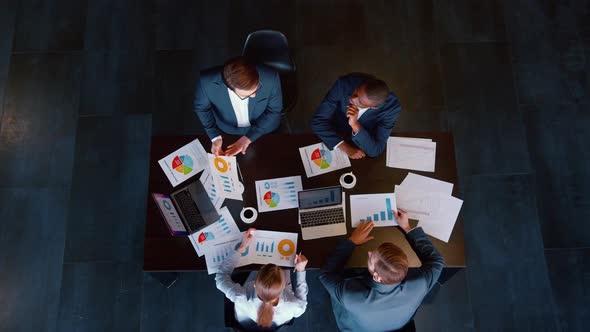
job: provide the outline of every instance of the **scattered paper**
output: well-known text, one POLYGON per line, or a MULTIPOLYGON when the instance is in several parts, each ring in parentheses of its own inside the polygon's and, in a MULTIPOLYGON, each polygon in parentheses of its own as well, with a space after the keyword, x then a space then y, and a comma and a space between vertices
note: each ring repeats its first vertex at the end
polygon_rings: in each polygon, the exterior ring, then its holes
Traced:
POLYGON ((444 193, 452 196, 453 185, 454 184, 424 176, 416 174, 410 172, 402 182, 401 185, 416 191, 437 192, 444 193))
MULTIPOLYGON (((398 141, 405 141, 403 140, 410 142, 416 141, 421 142, 432 142, 432 140, 427 138, 423 138, 405 137, 396 137, 394 138, 398 141)), ((387 167, 390 163, 390 156, 389 149, 387 149, 386 158, 386 165, 387 167)), ((388 147, 389 145, 389 141, 394 137, 389 137, 388 140, 388 147)))
POLYGON ((258 207, 258 212, 265 212, 289 209, 298 207, 298 192, 303 190, 301 176, 293 176, 257 181, 255 182, 258 207))
POLYGON ((436 146, 436 142, 432 142, 419 140, 408 140, 407 138, 389 137, 387 144, 387 162, 386 166, 395 168, 408 169, 423 171, 434 172, 435 168, 436 146))
POLYGON ((438 214, 423 218, 419 220, 418 224, 426 233, 439 239, 445 242, 448 242, 462 206, 463 200, 450 196, 441 201, 441 207, 438 212, 438 214))
POLYGON ((241 233, 227 207, 220 210, 220 219, 214 223, 191 235, 190 234, 191 242, 199 257, 204 254, 204 250, 213 240, 222 238, 241 233))
POLYGON ((343 151, 337 149, 330 151, 322 142, 308 146, 299 148, 301 158, 308 178, 352 166, 348 157, 343 151))
POLYGON ((208 164, 207 153, 198 139, 195 140, 177 150, 165 157, 159 160, 159 164, 173 187, 185 181, 206 168, 208 164))
MULTIPOLYGON (((219 272, 222 265, 227 259, 229 259, 234 252, 240 246, 243 236, 242 232, 238 234, 215 240, 205 249, 205 258, 208 274, 213 274, 219 272)), ((239 260, 237 265, 234 267, 238 267, 250 264, 245 255, 242 255, 239 260)))
POLYGON ((217 195, 218 196, 231 199, 242 200, 242 194, 244 190, 244 185, 239 181, 237 166, 237 162, 235 157, 220 156, 218 157, 212 154, 208 154, 209 165, 209 169, 212 176, 217 195))
POLYGON ((394 226, 398 225, 393 214, 397 212, 396 197, 392 192, 387 194, 350 195, 351 217, 351 223, 352 227, 357 227, 360 222, 369 221, 373 221, 376 227, 394 226))
POLYGON ((217 210, 219 212, 224 201, 224 197, 218 195, 213 178, 208 167, 203 172, 200 178, 200 181, 203 185, 211 201, 217 210))

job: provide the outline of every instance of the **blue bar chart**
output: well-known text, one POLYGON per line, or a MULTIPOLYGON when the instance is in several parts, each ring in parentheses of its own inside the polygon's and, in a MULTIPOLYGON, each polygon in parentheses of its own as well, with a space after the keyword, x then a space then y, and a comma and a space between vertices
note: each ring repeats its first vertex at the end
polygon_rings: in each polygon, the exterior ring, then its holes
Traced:
POLYGON ((397 223, 393 214, 397 209, 395 195, 394 193, 390 193, 386 194, 353 195, 350 196, 350 198, 352 227, 357 227, 360 222, 364 222, 373 221, 376 227, 385 226, 395 226, 397 223))

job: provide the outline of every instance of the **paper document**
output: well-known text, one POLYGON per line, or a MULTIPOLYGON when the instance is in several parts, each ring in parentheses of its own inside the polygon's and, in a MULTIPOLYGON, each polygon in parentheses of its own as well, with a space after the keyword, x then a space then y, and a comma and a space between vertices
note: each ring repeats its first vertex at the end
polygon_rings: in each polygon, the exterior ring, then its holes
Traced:
MULTIPOLYGON (((205 250, 205 258, 208 274, 213 274, 219 272, 221 266, 234 252, 240 245, 243 237, 243 233, 238 233, 238 234, 214 240, 211 243, 205 250)), ((237 265, 234 267, 238 267, 250 264, 245 255, 242 255, 239 260, 237 265)))
POLYGON ((294 208, 298 208, 298 192, 303 190, 301 176, 294 176, 292 177, 287 177, 257 181, 255 182, 258 208, 258 212, 264 212, 281 210, 294 208))
POLYGON ((385 194, 350 195, 351 217, 351 223, 352 227, 357 227, 361 221, 373 221, 376 227, 394 226, 398 225, 395 219, 394 213, 397 211, 396 198, 395 194, 391 193, 385 194))
POLYGON ((454 184, 424 176, 416 174, 410 172, 402 182, 401 186, 417 191, 436 192, 444 193, 452 196, 453 185, 454 184))
POLYGON ((214 183, 213 177, 210 171, 207 167, 203 172, 200 178, 200 181, 203 185, 211 201, 217 210, 219 212, 224 201, 224 197, 222 197, 217 194, 217 190, 214 183))
POLYGON ((422 227, 425 232, 426 233, 439 239, 445 242, 448 242, 462 206, 463 200, 450 196, 441 201, 441 207, 436 215, 425 217, 419 220, 418 226, 422 227))
POLYGON ((242 194, 244 190, 244 185, 240 182, 238 174, 236 157, 221 156, 217 157, 212 154, 208 154, 209 165, 209 169, 212 176, 217 195, 218 196, 238 200, 242 200, 242 194))
POLYGON ((389 137, 387 144, 387 162, 386 166, 395 168, 408 169, 423 171, 434 172, 435 168, 436 146, 436 142, 432 142, 415 140, 407 140, 407 138, 400 139, 396 137, 389 137))
POLYGON ((203 147, 198 139, 195 140, 177 150, 165 157, 159 160, 159 164, 173 187, 174 187, 190 178, 207 167, 208 163, 207 154, 203 147))
MULTIPOLYGON (((419 142, 432 142, 432 140, 427 138, 423 138, 405 137, 395 137, 395 140, 399 141, 399 142, 403 141, 412 142, 418 141, 419 142)), ((389 151, 387 151, 386 156, 386 166, 390 164, 390 159, 389 161, 390 155, 389 151)), ((389 137, 388 140, 388 146, 389 144, 390 139, 393 139, 394 137, 389 137)))
POLYGON ((301 158, 308 178, 352 166, 348 157, 343 151, 337 149, 330 151, 322 142, 308 146, 299 148, 301 158))
POLYGON ((195 250, 200 257, 204 254, 204 250, 213 240, 222 238, 241 233, 227 207, 225 207, 219 211, 221 216, 218 221, 189 236, 195 250))
MULTIPOLYGON (((412 189, 405 186, 401 186, 395 185, 395 191, 397 202, 397 206, 408 213, 410 219, 419 220, 424 217, 428 217, 437 213, 440 206, 440 201, 437 197, 437 193, 432 193, 421 191, 412 190, 412 189)), ((446 196, 443 194, 438 194, 441 196, 446 196)))

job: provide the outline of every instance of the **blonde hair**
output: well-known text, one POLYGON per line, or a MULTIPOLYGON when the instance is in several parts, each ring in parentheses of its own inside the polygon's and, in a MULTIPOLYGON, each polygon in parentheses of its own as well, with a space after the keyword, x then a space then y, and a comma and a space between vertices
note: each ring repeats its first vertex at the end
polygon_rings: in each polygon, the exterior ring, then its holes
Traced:
POLYGON ((258 310, 257 325, 264 327, 271 327, 273 322, 274 308, 277 304, 285 286, 285 278, 281 268, 273 264, 267 264, 261 268, 257 275, 255 282, 255 289, 259 298, 263 303, 258 310))

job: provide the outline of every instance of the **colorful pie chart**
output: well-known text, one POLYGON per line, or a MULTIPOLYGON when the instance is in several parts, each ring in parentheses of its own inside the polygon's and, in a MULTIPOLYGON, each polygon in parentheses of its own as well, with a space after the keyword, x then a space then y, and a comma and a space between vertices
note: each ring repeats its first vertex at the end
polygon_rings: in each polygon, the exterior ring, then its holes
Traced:
POLYGON ((269 191, 264 194, 263 198, 267 205, 272 208, 277 207, 280 201, 280 197, 277 193, 269 191))
POLYGON ((216 238, 215 237, 212 232, 202 232, 198 237, 198 243, 201 243, 208 240, 212 240, 216 238))
POLYGON ((312 152, 311 159, 316 165, 322 169, 325 169, 329 167, 332 160, 331 152, 329 150, 319 149, 320 148, 316 149, 312 152))
POLYGON ((173 159, 172 164, 172 168, 173 168, 178 172, 185 175, 189 174, 193 169, 193 161, 191 157, 187 155, 183 155, 181 156, 177 156, 173 159))

